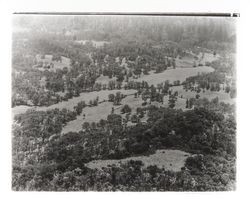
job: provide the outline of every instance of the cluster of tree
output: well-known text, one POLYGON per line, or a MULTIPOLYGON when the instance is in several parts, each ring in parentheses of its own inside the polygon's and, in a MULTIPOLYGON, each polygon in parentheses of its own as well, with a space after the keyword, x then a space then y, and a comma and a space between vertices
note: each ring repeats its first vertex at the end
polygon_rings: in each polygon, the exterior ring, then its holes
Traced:
MULTIPOLYGON (((24 157, 30 157, 30 162, 24 164, 21 153, 29 151, 35 150, 31 148, 33 139, 24 139, 23 135, 28 136, 27 132, 33 131, 29 136, 37 137, 39 134, 34 132, 36 126, 38 132, 40 123, 34 116, 35 112, 27 119, 32 119, 32 123, 28 122, 23 118, 18 119, 23 122, 16 136, 23 143, 12 145, 21 148, 16 149, 14 148, 13 152, 18 151, 18 155, 14 153, 13 182, 13 189, 18 190, 92 190, 104 191, 107 190, 107 184, 112 191, 125 190, 159 190, 180 190, 184 191, 193 190, 199 191, 216 190, 227 190, 235 179, 234 161, 235 157, 235 121, 234 117, 224 117, 220 111, 215 111, 200 107, 193 110, 182 112, 184 111, 165 108, 160 109, 154 106, 146 107, 148 114, 148 123, 124 128, 122 118, 120 115, 113 114, 109 115, 106 121, 104 119, 95 125, 91 124, 88 131, 76 133, 71 132, 64 135, 54 137, 46 140, 47 145, 40 145, 43 150, 38 147, 40 154, 32 153, 33 157, 29 156, 24 157), (141 168, 142 164, 137 162, 127 163, 133 165, 118 167, 104 168, 101 170, 103 178, 99 178, 99 171, 86 168, 85 163, 95 159, 113 159, 131 156, 139 154, 151 153, 160 148, 177 148, 197 154, 204 154, 202 155, 194 155, 187 159, 185 167, 181 172, 172 172, 163 170, 156 167, 141 168), (146 175, 150 180, 145 179, 146 175), (36 158, 40 158, 35 163, 36 158), (140 172, 136 174, 132 172, 140 172), (129 176, 126 172, 130 172, 129 176)), ((55 128, 53 125, 60 126, 61 123, 49 118, 45 121, 53 123, 51 128, 55 128)), ((26 113, 22 117, 27 117, 26 113)), ((145 110, 137 110, 140 112, 145 110)))
POLYGON ((131 113, 132 110, 130 106, 126 104, 121 108, 121 113, 123 114, 127 113, 131 113))
MULTIPOLYGON (((13 169, 13 189, 18 190, 31 190, 35 189, 40 190, 50 190, 51 186, 57 190, 73 190, 75 180, 77 180, 76 169, 81 173, 83 179, 88 179, 89 171, 93 177, 99 173, 95 170, 93 171, 85 168, 84 164, 94 159, 100 159, 119 158, 142 154, 153 153, 155 150, 165 148, 177 148, 197 154, 203 154, 204 158, 200 159, 195 156, 187 160, 186 166, 188 170, 184 169, 181 173, 188 173, 189 178, 183 178, 190 182, 185 184, 181 179, 181 184, 172 186, 168 184, 163 187, 159 188, 160 185, 155 180, 147 189, 144 185, 140 190, 153 190, 148 188, 150 187, 159 190, 195 190, 199 191, 210 190, 226 190, 235 177, 233 166, 236 151, 235 148, 235 132, 236 126, 233 108, 225 104, 219 103, 215 100, 207 104, 201 103, 191 110, 185 111, 168 108, 159 108, 152 106, 137 109, 136 117, 138 118, 147 112, 148 119, 148 123, 143 124, 139 122, 134 126, 126 127, 121 116, 116 114, 110 114, 106 120, 102 120, 95 124, 83 124, 83 132, 75 133, 71 132, 64 135, 59 136, 62 127, 66 122, 75 118, 80 112, 77 108, 72 112, 65 110, 59 111, 57 109, 45 112, 39 112, 33 111, 17 116, 15 120, 22 125, 17 125, 13 130, 13 160, 14 164, 13 169), (70 172, 73 173, 65 186, 61 183, 57 184, 54 178, 58 179, 70 172)), ((106 190, 104 187, 104 181, 94 180, 93 184, 78 188, 81 190, 106 190), (100 188, 97 189, 95 183, 99 183, 100 188)), ((125 184, 115 180, 115 184, 110 184, 111 190, 119 190, 118 185, 124 186, 124 190, 130 190, 129 187, 136 186, 135 176, 131 178, 131 184, 125 184)), ((155 172, 154 177, 163 172, 154 167, 155 172)), ((80 108, 85 106, 81 101, 76 107, 80 108)), ((129 107, 124 105, 124 112, 129 112, 129 107)), ((146 183, 144 177, 140 183, 146 183)), ((181 175, 175 172, 171 175, 181 175)), ((125 180, 122 176, 121 180, 125 180)))
POLYGON ((121 164, 119 167, 114 165, 100 170, 92 170, 85 167, 80 167, 61 173, 57 172, 54 176, 52 172, 56 172, 53 164, 49 167, 39 167, 44 170, 40 172, 36 169, 32 170, 21 177, 28 179, 27 183, 24 185, 20 179, 15 179, 14 183, 22 185, 22 187, 19 187, 15 190, 22 190, 25 188, 31 191, 226 191, 235 185, 228 182, 235 180, 235 170, 233 167, 234 162, 229 162, 224 159, 210 157, 200 158, 203 156, 198 156, 193 158, 189 158, 186 165, 189 170, 183 168, 183 170, 178 172, 169 171, 155 166, 149 166, 145 168, 142 162, 130 160, 129 162, 121 164), (231 173, 230 174, 225 174, 225 170, 231 173), (218 169, 218 165, 222 165, 218 169), (45 172, 45 171, 47 171, 47 177, 45 172))
POLYGON ((28 18, 22 17, 14 22, 25 28, 29 29, 34 33, 41 32, 53 35, 60 33, 60 39, 63 40, 69 39, 74 40, 88 40, 107 41, 114 40, 119 41, 123 40, 134 41, 134 40, 141 41, 145 41, 162 43, 167 40, 171 42, 177 42, 184 46, 189 47, 196 45, 217 49, 221 48, 222 49, 228 47, 227 43, 231 44, 235 42, 235 28, 234 21, 232 20, 205 18, 181 18, 177 17, 173 21, 173 17, 146 17, 148 18, 130 16, 115 18, 112 16, 96 16, 92 17, 84 16, 77 16, 73 18, 67 17, 53 17, 53 19, 36 18, 35 20, 30 17, 28 18), (69 30, 70 34, 67 36, 65 27, 69 30))
POLYGON ((116 94, 111 93, 111 94, 108 95, 108 100, 109 102, 113 102, 114 105, 120 105, 121 100, 126 96, 120 92, 116 92, 116 94))
POLYGON ((202 91, 204 92, 207 90, 214 91, 218 91, 222 90, 230 95, 231 99, 236 97, 236 84, 235 75, 234 61, 229 58, 225 56, 224 56, 218 60, 214 61, 210 64, 215 70, 214 72, 203 74, 199 74, 195 76, 189 77, 183 82, 183 87, 186 91, 190 90, 199 93, 202 91))
MULTIPOLYGON (((106 120, 89 123, 84 121, 81 131, 61 134, 62 129, 68 122, 76 119, 77 115, 81 114, 85 106, 96 106, 99 102, 99 98, 92 100, 86 105, 84 101, 80 102, 70 111, 66 109, 53 109, 46 111, 28 111, 15 117, 13 126, 12 151, 13 157, 12 186, 14 190, 79 191, 219 191, 228 190, 235 182, 236 126, 234 107, 224 103, 219 103, 218 98, 212 100, 200 99, 199 95, 186 101, 186 111, 174 109, 177 98, 178 92, 172 93, 170 87, 180 85, 179 80, 171 84, 167 81, 162 84, 149 86, 147 82, 139 82, 129 81, 130 77, 139 78, 143 72, 146 76, 150 70, 161 72, 169 67, 176 67, 175 59, 186 55, 186 51, 182 49, 174 42, 178 42, 183 46, 189 47, 195 45, 218 47, 215 43, 233 43, 234 39, 229 35, 231 26, 219 20, 206 20, 201 23, 196 20, 179 19, 180 24, 166 18, 134 18, 128 23, 123 17, 114 22, 112 17, 97 17, 85 18, 77 17, 64 21, 56 17, 42 27, 49 27, 54 33, 43 32, 39 26, 33 26, 31 22, 21 23, 38 30, 31 33, 26 42, 22 38, 14 36, 13 69, 19 69, 20 73, 13 72, 13 106, 23 104, 30 104, 38 106, 48 105, 77 96, 82 92, 106 89, 112 90, 122 88, 122 81, 126 82, 124 89, 136 89, 135 98, 141 97, 146 105, 147 101, 163 103, 164 96, 169 95, 169 108, 150 106, 137 107, 136 113, 131 115, 131 107, 124 105, 121 110, 125 117, 114 113, 114 107, 106 120), (167 171, 154 166, 144 167, 141 161, 131 161, 118 167, 113 166, 99 170, 94 170, 86 167, 86 163, 99 159, 118 159, 138 155, 144 155, 153 153, 158 149, 168 149, 171 148, 178 149, 193 153, 187 160, 184 168, 178 172, 167 171), (36 54, 53 54, 53 61, 61 61, 62 55, 71 59, 70 70, 66 68, 53 71, 41 71, 32 67, 36 62, 35 58, 36 54), (66 36, 65 30, 58 28, 63 21, 63 27, 74 24, 73 29, 77 29, 73 39, 83 39, 112 40, 111 44, 106 44, 101 48, 95 48, 89 41, 84 45, 77 44, 72 38, 66 36), (105 86, 95 81, 101 75, 105 75, 111 78, 116 77, 116 81, 111 81, 105 86), (46 77, 45 84, 41 84, 42 77, 46 77), (147 123, 140 121, 146 115, 147 123), (66 93, 62 98, 57 92, 66 93), (127 125, 130 120, 135 125, 127 125), (57 30, 62 33, 56 37, 57 30), (78 27, 84 27, 84 32, 78 27), (125 62, 120 59, 125 58, 125 62)), ((201 74, 188 78, 183 85, 186 90, 192 89, 198 93, 206 89, 214 91, 221 89, 220 85, 227 80, 226 75, 233 74, 233 68, 229 60, 223 62, 210 64, 217 71, 209 74, 201 74)), ((118 92, 108 96, 108 100, 119 106, 124 96, 118 92)), ((236 90, 233 82, 228 82, 225 91, 235 97, 236 90)))
POLYGON ((213 73, 199 74, 196 76, 188 77, 183 84, 184 88, 186 91, 188 90, 200 92, 202 90, 219 91, 221 90, 221 84, 224 84, 225 80, 225 74, 220 73, 216 72, 211 72, 213 73))

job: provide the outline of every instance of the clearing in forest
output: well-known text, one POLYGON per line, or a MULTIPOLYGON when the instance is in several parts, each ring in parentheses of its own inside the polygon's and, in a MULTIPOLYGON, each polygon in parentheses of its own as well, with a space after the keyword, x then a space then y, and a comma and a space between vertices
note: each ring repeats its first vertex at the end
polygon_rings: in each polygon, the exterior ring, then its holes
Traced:
POLYGON ((113 165, 119 166, 121 163, 123 164, 131 160, 138 160, 142 161, 144 165, 142 166, 145 168, 149 166, 153 166, 155 165, 159 168, 165 168, 165 170, 169 170, 174 171, 176 172, 181 170, 181 169, 185 164, 186 159, 191 156, 191 154, 183 151, 177 150, 157 150, 156 153, 148 156, 143 156, 131 157, 123 159, 117 160, 95 160, 90 162, 86 164, 86 166, 92 169, 102 169, 103 167, 107 167, 113 165))
POLYGON ((144 81, 148 82, 149 85, 153 85, 158 86, 156 85, 165 82, 167 79, 171 83, 178 80, 181 82, 185 81, 187 77, 198 75, 198 73, 209 73, 214 71, 213 67, 203 66, 202 67, 184 68, 168 69, 164 71, 161 73, 152 73, 152 71, 150 75, 144 75, 139 78, 134 80, 139 82, 144 81))
POLYGON ((37 62, 42 62, 44 67, 37 68, 40 70, 47 70, 46 65, 53 64, 53 67, 50 67, 49 70, 51 70, 55 71, 57 69, 63 69, 65 67, 69 69, 70 69, 70 59, 66 57, 62 56, 61 57, 61 61, 52 61, 52 57, 54 56, 50 55, 45 55, 43 59, 41 56, 42 55, 37 55, 36 58, 37 62))

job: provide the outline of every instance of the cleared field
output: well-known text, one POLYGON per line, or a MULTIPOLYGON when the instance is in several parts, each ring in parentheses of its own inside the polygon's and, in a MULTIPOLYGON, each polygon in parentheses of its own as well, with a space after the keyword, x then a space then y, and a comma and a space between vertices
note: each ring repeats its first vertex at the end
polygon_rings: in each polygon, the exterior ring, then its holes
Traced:
MULTIPOLYGON (((81 115, 77 117, 77 119, 68 123, 67 124, 63 129, 62 132, 63 134, 72 131, 78 132, 78 131, 82 130, 82 124, 85 122, 90 122, 88 123, 94 122, 98 122, 102 119, 107 119, 107 115, 111 114, 112 107, 114 107, 114 113, 117 114, 121 114, 120 110, 124 106, 122 105, 128 104, 132 109, 132 114, 136 112, 136 108, 141 106, 142 102, 141 98, 136 98, 135 99, 133 95, 132 96, 128 96, 122 100, 121 105, 118 106, 114 106, 112 102, 104 102, 93 107, 85 107, 81 115), (82 116, 86 115, 85 116, 85 117, 82 116)), ((125 114, 121 116, 125 117, 125 114)))
MULTIPOLYGON (((37 55, 36 58, 37 61, 40 62, 46 63, 50 64, 48 63, 53 63, 54 65, 54 67, 49 69, 49 70, 53 70, 55 71, 57 69, 63 69, 65 67, 69 69, 70 69, 70 59, 63 56, 61 56, 62 59, 61 63, 60 61, 52 61, 52 55, 45 55, 45 58, 43 59, 41 59, 41 55, 37 55)), ((46 70, 43 68, 39 68, 39 70, 46 70)))
POLYGON ((184 57, 181 59, 177 58, 176 61, 176 66, 182 68, 189 68, 193 67, 194 63, 194 59, 192 59, 188 57, 184 57))
MULTIPOLYGON (((219 101, 227 103, 232 104, 236 101, 229 96, 231 95, 222 90, 218 92, 216 91, 205 90, 205 92, 201 91, 199 94, 201 99, 202 98, 208 98, 206 99, 211 100, 217 97, 218 97, 219 101)), ((197 93, 189 90, 186 92, 183 88, 182 86, 174 86, 176 87, 172 87, 173 92, 178 91, 180 97, 182 95, 184 99, 190 98, 194 98, 195 97, 197 93)))
POLYGON ((49 109, 53 109, 57 108, 61 110, 61 109, 65 108, 69 110, 73 110, 73 107, 77 105, 80 101, 85 101, 87 105, 89 101, 94 99, 97 97, 99 97, 99 101, 107 100, 108 99, 108 95, 112 93, 114 94, 117 92, 121 92, 121 93, 126 95, 133 94, 137 91, 132 89, 130 90, 126 90, 120 89, 122 90, 108 90, 96 91, 85 93, 81 93, 80 96, 71 98, 67 101, 63 101, 53 105, 46 107, 47 106, 42 107, 38 107, 22 106, 17 106, 13 108, 12 107, 12 112, 13 116, 17 114, 24 113, 29 109, 33 108, 34 109, 38 111, 45 111, 49 109))
POLYGON ((19 105, 21 106, 16 106, 12 108, 12 121, 14 119, 15 115, 19 114, 24 113, 28 110, 32 108, 32 107, 24 105, 19 105))
POLYGON ((48 107, 39 107, 39 110, 47 110, 48 108, 52 109, 57 108, 61 109, 65 108, 69 110, 73 110, 73 107, 77 105, 80 101, 85 101, 87 105, 89 101, 97 98, 98 97, 99 97, 99 101, 108 100, 108 95, 113 93, 114 94, 118 92, 120 92, 127 95, 132 94, 136 92, 135 90, 124 90, 120 89, 122 90, 106 90, 96 91, 85 93, 81 93, 79 97, 75 97, 67 101, 63 101, 61 102, 48 107))
POLYGON ((219 57, 219 55, 215 55, 215 56, 211 53, 204 53, 204 55, 202 59, 202 54, 201 52, 198 56, 199 60, 198 59, 198 63, 200 63, 204 65, 205 65, 206 62, 211 62, 217 60, 219 57))
MULTIPOLYGON (((133 95, 129 96, 128 96, 121 101, 122 105, 125 105, 126 104, 130 106, 132 110, 131 112, 132 114, 136 113, 136 110, 137 108, 142 106, 143 100, 142 101, 141 97, 136 98, 135 99, 133 95)), ((115 110, 118 111, 119 109, 119 113, 122 106, 120 106, 120 107, 115 110)))
POLYGON ((63 134, 67 133, 71 131, 76 132, 80 132, 78 131, 82 130, 82 124, 85 122, 90 122, 88 123, 94 122, 98 122, 102 119, 107 119, 107 117, 111 112, 113 105, 113 103, 109 102, 105 102, 98 105, 99 106, 89 107, 85 107, 83 110, 83 111, 80 116, 77 116, 77 119, 69 122, 67 124, 63 129, 61 133, 63 134), (82 116, 85 115, 85 117, 82 116))
MULTIPOLYGON (((127 104, 131 107, 132 111, 131 114, 137 113, 136 112, 137 107, 141 107, 142 103, 143 102, 141 98, 136 98, 135 99, 133 95, 131 95, 121 100, 121 105, 117 106, 114 106, 112 102, 104 102, 100 104, 98 104, 98 106, 89 107, 85 107, 81 115, 77 117, 77 119, 68 123, 67 124, 63 129, 62 132, 63 134, 71 131, 75 131, 77 132, 81 130, 82 130, 82 124, 85 122, 90 122, 88 123, 94 122, 98 122, 102 119, 107 119, 107 115, 111 114, 112 107, 114 107, 114 113, 117 114, 121 114, 121 109, 123 105, 127 104), (85 117, 82 116, 85 115, 85 117)), ((125 118, 125 114, 123 114, 122 117, 125 118)))
POLYGON ((75 42, 83 45, 87 44, 85 43, 88 42, 92 42, 94 47, 98 48, 104 46, 104 44, 107 44, 111 42, 103 41, 87 40, 78 40, 75 42))
POLYGON ((101 76, 97 78, 95 82, 98 83, 109 85, 107 84, 111 81, 116 81, 117 78, 115 77, 110 78, 107 76, 105 76, 101 75, 101 76))
POLYGON ((139 78, 134 80, 135 81, 139 81, 139 82, 143 81, 147 81, 149 85, 153 85, 152 84, 156 86, 157 84, 165 82, 167 80, 169 80, 169 82, 173 82, 177 80, 178 80, 181 82, 185 81, 187 77, 194 76, 198 74, 199 73, 206 73, 213 72, 214 70, 212 67, 204 66, 200 67, 190 68, 184 68, 168 69, 161 73, 155 73, 151 72, 150 75, 145 75, 139 78))
POLYGON ((199 53, 197 56, 198 60, 197 60, 193 57, 197 55, 195 55, 191 53, 190 52, 190 56, 185 56, 180 59, 178 57, 175 59, 177 68, 191 68, 195 65, 193 64, 196 63, 196 65, 201 64, 205 66, 206 64, 206 62, 211 62, 217 60, 219 57, 219 55, 215 55, 215 56, 211 53, 204 53, 203 57, 202 58, 202 53, 199 53))
POLYGON ((123 164, 131 160, 139 160, 143 162, 144 164, 144 168, 155 165, 160 168, 164 168, 167 170, 175 171, 176 172, 182 170, 180 169, 184 166, 186 159, 192 154, 183 151, 177 150, 157 150, 155 154, 147 156, 143 156, 131 157, 119 160, 98 160, 92 161, 86 164, 86 166, 92 169, 102 169, 103 167, 107 167, 110 165, 114 165, 119 166, 122 162, 123 164))

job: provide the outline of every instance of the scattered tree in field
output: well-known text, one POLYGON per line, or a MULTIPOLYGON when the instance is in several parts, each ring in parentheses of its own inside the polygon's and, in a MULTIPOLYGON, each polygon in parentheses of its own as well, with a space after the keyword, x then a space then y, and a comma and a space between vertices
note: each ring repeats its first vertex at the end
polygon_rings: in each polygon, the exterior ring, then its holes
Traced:
POLYGON ((184 107, 189 108, 189 101, 190 100, 186 99, 186 106, 184 107))
POLYGON ((90 126, 89 122, 84 122, 82 126, 83 129, 85 130, 89 130, 90 126))
POLYGON ((193 63, 193 67, 197 67, 197 64, 195 60, 193 63))
POLYGON ((172 64, 174 70, 176 67, 176 62, 174 58, 172 60, 172 64))
POLYGON ((121 92, 117 92, 114 98, 114 102, 113 100, 114 104, 115 105, 119 105, 121 101, 123 96, 122 96, 121 92))
POLYGON ((115 98, 115 95, 114 94, 110 94, 108 95, 108 99, 110 102, 114 102, 115 98))
POLYGON ((200 98, 200 95, 198 94, 196 94, 195 98, 198 99, 200 98))
POLYGON ((170 94, 168 103, 170 108, 174 108, 175 106, 176 100, 177 102, 177 97, 175 95, 171 95, 170 94))
POLYGON ((134 123, 138 123, 139 121, 139 119, 136 114, 133 114, 131 117, 131 122, 134 123))
POLYGON ((126 104, 122 107, 121 112, 122 114, 127 113, 131 113, 132 110, 129 105, 126 104))

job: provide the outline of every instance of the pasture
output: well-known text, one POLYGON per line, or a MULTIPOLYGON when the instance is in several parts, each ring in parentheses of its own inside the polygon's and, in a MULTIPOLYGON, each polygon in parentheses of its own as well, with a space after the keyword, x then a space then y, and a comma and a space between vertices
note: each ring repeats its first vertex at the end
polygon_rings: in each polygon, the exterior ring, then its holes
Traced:
POLYGON ((122 89, 120 90, 106 90, 89 92, 85 93, 81 93, 80 96, 71 98, 67 101, 63 101, 53 105, 46 107, 47 106, 38 107, 32 106, 34 107, 26 106, 16 106, 12 108, 12 112, 13 116, 17 114, 25 113, 27 110, 32 108, 36 110, 37 111, 44 111, 57 108, 61 110, 61 109, 65 108, 72 111, 73 109, 79 102, 84 101, 88 104, 90 100, 93 100, 99 97, 99 101, 109 100, 108 99, 108 95, 112 93, 114 94, 118 92, 120 92, 125 95, 130 95, 135 93, 137 91, 132 89, 130 90, 126 90, 122 89))
MULTIPOLYGON (((51 70, 56 71, 56 69, 63 69, 65 67, 69 69, 70 69, 70 59, 63 56, 61 56, 62 61, 52 61, 52 55, 45 55, 44 59, 42 59, 41 55, 36 55, 36 58, 37 62, 41 62, 45 64, 49 64, 52 63, 54 65, 53 68, 48 69, 51 70)), ((46 70, 45 68, 41 67, 37 69, 41 70, 46 70)))
POLYGON ((185 68, 168 69, 164 71, 161 73, 154 73, 152 70, 149 75, 144 75, 139 78, 134 80, 139 82, 144 81, 148 82, 149 85, 153 85, 158 86, 156 85, 164 82, 168 79, 170 83, 172 83, 177 80, 178 80, 181 82, 185 81, 187 77, 194 76, 198 74, 199 73, 206 73, 213 72, 214 70, 212 67, 204 66, 201 67, 185 68))
POLYGON ((181 169, 185 164, 186 159, 192 155, 188 153, 183 151, 177 150, 157 150, 154 154, 147 156, 138 156, 126 158, 118 160, 95 160, 90 162, 86 164, 86 166, 92 169, 101 169, 104 167, 108 167, 112 165, 114 165, 118 166, 122 164, 126 163, 131 160, 139 160, 143 162, 143 167, 146 168, 149 166, 153 166, 155 165, 159 168, 164 168, 165 170, 169 170, 177 172, 177 171, 181 171, 181 169))
POLYGON ((76 40, 78 41, 74 41, 79 44, 84 45, 88 42, 91 42, 92 43, 94 47, 99 48, 104 46, 104 44, 107 44, 111 42, 103 41, 89 40, 76 40))
MULTIPOLYGON (((207 98, 209 101, 217 97, 218 97, 219 101, 227 103, 232 104, 236 101, 235 100, 231 98, 229 93, 227 93, 223 90, 218 91, 214 91, 206 90, 205 88, 205 92, 201 91, 202 92, 198 93, 200 96, 200 98, 207 98)), ((185 91, 182 86, 175 86, 171 88, 173 91, 173 92, 177 91, 179 95, 179 97, 181 96, 185 99, 195 98, 195 97, 197 93, 193 91, 187 90, 189 91, 185 91)))

